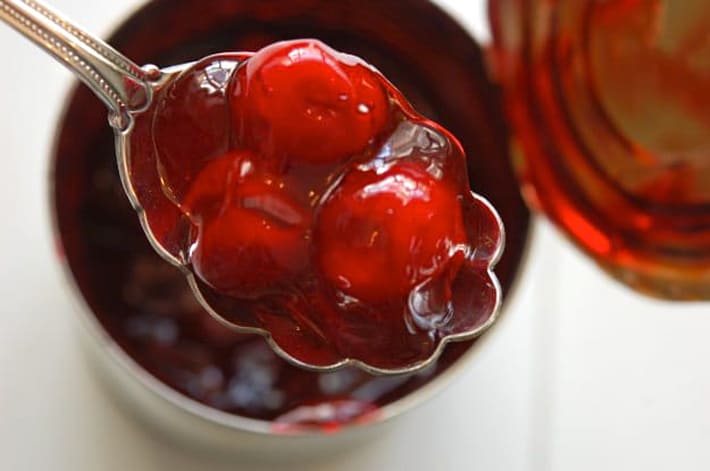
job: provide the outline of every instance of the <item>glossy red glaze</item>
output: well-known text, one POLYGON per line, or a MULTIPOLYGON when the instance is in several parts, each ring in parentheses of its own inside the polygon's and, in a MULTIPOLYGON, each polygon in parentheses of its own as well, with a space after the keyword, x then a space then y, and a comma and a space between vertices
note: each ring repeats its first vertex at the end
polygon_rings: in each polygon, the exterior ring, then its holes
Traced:
POLYGON ((337 52, 315 39, 275 43, 253 54, 220 54, 203 59, 182 74, 160 94, 150 129, 139 119, 135 134, 137 143, 151 140, 155 145, 134 148, 139 160, 154 152, 159 178, 152 171, 132 173, 135 187, 147 189, 139 198, 153 199, 160 190, 180 211, 181 217, 170 211, 146 211, 149 225, 163 229, 157 240, 183 241, 165 249, 190 265, 199 281, 203 295, 214 310, 238 325, 264 328, 284 351, 302 362, 326 366, 351 357, 381 368, 403 368, 429 358, 444 336, 469 331, 491 314, 497 298, 487 270, 502 236, 486 208, 470 196, 463 148, 449 132, 418 114, 406 100, 379 72, 356 57, 337 52), (480 307, 462 290, 479 293, 480 307))
POLYGON ((158 100, 152 124, 152 138, 157 156, 159 173, 170 198, 177 203, 181 202, 197 174, 213 159, 218 158, 227 153, 230 147, 231 130, 229 110, 224 106, 226 89, 233 71, 239 62, 247 58, 249 54, 242 53, 210 56, 198 62, 181 77, 168 85, 158 100))

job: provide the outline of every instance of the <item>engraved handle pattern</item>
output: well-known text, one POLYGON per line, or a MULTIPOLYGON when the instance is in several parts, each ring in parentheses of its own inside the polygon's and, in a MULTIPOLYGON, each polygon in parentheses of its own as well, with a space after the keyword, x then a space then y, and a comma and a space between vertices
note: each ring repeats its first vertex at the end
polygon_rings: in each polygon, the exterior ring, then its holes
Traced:
POLYGON ((101 40, 94 37, 77 26, 49 7, 35 0, 0 0, 0 19, 34 42, 74 72, 109 108, 109 122, 115 129, 124 130, 132 123, 131 113, 142 111, 148 107, 152 98, 151 82, 160 78, 160 71, 154 66, 140 67, 101 40))

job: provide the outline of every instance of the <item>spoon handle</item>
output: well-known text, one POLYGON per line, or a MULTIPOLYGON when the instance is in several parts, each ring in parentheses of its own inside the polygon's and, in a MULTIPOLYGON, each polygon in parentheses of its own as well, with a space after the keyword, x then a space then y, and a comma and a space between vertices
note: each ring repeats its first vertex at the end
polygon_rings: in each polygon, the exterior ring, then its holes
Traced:
POLYGON ((0 0, 0 19, 34 42, 66 66, 86 84, 109 107, 109 123, 115 128, 122 130, 131 124, 131 113, 141 111, 148 107, 152 98, 152 90, 150 82, 159 79, 160 71, 154 66, 140 67, 104 42, 88 33, 49 7, 35 0, 0 0))

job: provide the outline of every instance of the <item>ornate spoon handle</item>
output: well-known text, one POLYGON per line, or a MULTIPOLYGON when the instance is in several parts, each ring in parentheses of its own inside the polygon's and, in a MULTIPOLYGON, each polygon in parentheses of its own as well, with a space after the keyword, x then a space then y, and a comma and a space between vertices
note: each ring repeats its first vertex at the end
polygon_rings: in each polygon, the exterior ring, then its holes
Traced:
POLYGON ((160 71, 151 65, 143 69, 101 40, 88 33, 49 7, 35 0, 0 0, 0 19, 34 42, 66 66, 84 82, 109 108, 109 121, 112 126, 120 130, 127 128, 131 122, 131 112, 141 111, 149 105, 152 97, 152 88, 150 82, 160 77, 160 71))

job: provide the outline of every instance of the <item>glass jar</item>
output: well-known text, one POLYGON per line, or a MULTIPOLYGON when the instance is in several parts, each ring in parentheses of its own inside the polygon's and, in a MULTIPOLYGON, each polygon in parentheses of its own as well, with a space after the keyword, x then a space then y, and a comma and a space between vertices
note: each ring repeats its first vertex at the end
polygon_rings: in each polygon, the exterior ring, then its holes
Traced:
POLYGON ((514 160, 528 204, 544 213, 606 271, 639 292, 674 299, 710 299, 710 9, 706 0, 491 0, 488 8, 494 36, 492 68, 504 89, 506 113, 514 129, 514 160))

